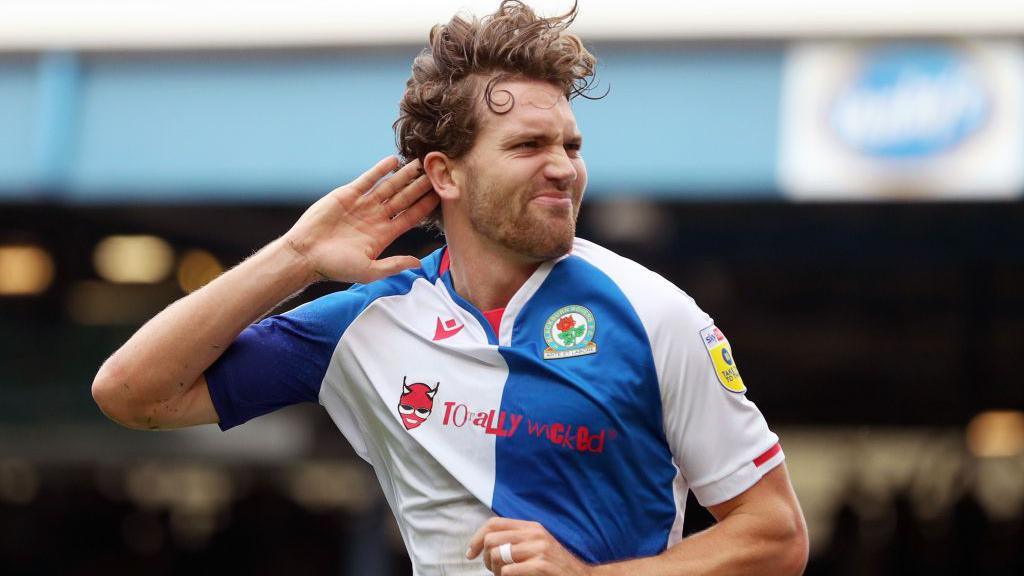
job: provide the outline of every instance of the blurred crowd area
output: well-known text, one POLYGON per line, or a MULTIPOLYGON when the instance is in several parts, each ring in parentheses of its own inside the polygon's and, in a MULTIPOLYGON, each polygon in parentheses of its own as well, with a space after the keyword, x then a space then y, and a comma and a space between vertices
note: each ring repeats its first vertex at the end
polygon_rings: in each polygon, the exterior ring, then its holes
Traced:
MULTIPOLYGON (((222 572, 268 575, 285 573, 407 575, 412 572, 392 516, 366 467, 332 461, 303 462, 286 465, 228 465, 199 461, 144 461, 129 465, 31 465, 21 460, 0 461, 0 572, 12 575, 87 575, 138 574, 171 575, 222 572)), ((908 486, 883 495, 866 495, 867 487, 849 485, 825 518, 819 518, 807 575, 1016 575, 1024 569, 1019 547, 1024 535, 1023 509, 991 511, 965 483, 939 513, 929 509, 908 486)), ((691 497, 687 506, 686 534, 707 528, 713 520, 691 497)))
MULTIPOLYGON (((699 13, 636 0, 624 15, 616 3, 585 3, 576 25, 598 60, 597 101, 575 101, 590 181, 577 233, 647 266, 686 290, 727 334, 751 397, 779 435, 812 538, 808 575, 1024 574, 1024 276, 1024 12, 987 0, 965 7, 939 0, 926 11, 899 0, 831 4, 724 2, 699 13)), ((103 418, 88 387, 100 364, 148 319, 284 233, 311 202, 395 150, 391 127, 412 59, 422 48, 427 28, 459 7, 431 1, 431 14, 386 0, 365 6, 314 1, 242 3, 226 0, 36 2, 0 3, 0 575, 280 573, 386 576, 410 573, 408 559, 376 480, 317 406, 294 406, 223 433, 213 426, 155 434, 124 429, 103 418)), ((385 253, 425 256, 445 242, 436 232, 413 230, 385 253)), ((325 281, 273 310, 279 312, 346 286, 325 281)), ((702 530, 713 520, 690 496, 686 532, 702 530)), ((566 8, 547 1, 548 14, 566 8)))

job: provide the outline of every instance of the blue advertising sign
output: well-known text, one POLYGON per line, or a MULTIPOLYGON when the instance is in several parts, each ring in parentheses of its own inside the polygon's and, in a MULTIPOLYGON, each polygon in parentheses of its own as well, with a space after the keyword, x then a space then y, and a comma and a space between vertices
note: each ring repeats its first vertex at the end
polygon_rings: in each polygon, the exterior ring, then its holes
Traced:
POLYGON ((859 71, 840 92, 830 110, 829 119, 832 129, 844 144, 863 154, 880 159, 918 159, 942 154, 954 148, 981 130, 991 114, 992 99, 970 58, 966 54, 950 45, 902 43, 882 46, 865 54, 859 71))

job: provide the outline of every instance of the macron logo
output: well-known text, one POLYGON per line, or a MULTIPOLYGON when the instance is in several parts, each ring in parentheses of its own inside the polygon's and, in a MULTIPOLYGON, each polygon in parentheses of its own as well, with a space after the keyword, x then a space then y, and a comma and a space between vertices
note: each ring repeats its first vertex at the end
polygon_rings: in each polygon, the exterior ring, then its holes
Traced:
POLYGON ((443 322, 438 316, 433 341, 437 341, 445 339, 455 335, 465 326, 463 325, 457 325, 456 319, 449 319, 443 322))

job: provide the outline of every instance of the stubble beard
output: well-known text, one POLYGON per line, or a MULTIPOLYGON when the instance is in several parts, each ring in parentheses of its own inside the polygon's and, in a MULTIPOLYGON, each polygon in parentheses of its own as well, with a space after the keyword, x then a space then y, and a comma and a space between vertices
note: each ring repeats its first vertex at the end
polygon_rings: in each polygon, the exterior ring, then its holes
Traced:
POLYGON ((529 190, 505 188, 496 182, 488 182, 471 173, 469 177, 471 188, 468 192, 469 220, 471 226, 476 233, 512 252, 528 259, 541 261, 554 259, 570 253, 575 234, 578 199, 574 197, 574 203, 570 216, 559 215, 552 212, 559 209, 536 205, 530 201, 529 190))

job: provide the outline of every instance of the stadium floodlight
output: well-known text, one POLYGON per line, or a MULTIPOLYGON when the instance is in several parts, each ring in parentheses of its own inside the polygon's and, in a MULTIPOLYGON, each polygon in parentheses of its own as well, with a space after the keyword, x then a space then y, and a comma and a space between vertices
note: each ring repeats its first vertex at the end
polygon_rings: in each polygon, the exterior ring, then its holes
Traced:
POLYGON ((149 235, 115 235, 103 239, 94 249, 93 260, 97 273, 104 279, 113 283, 136 283, 151 284, 160 282, 168 276, 173 266, 174 251, 166 241, 158 237, 149 235))
POLYGON ((1024 453, 1024 412, 1013 410, 994 410, 980 413, 970 420, 967 429, 967 444, 970 451, 973 455, 983 458, 1014 457, 1024 453))
POLYGON ((0 296, 29 296, 43 293, 51 285, 54 275, 54 264, 52 258, 46 250, 40 247, 32 245, 1 245, 0 250, 0 296))
POLYGON ((180 259, 177 270, 176 277, 179 285, 183 292, 190 293, 200 288, 221 274, 225 269, 215 256, 206 250, 198 249, 191 249, 184 253, 180 259))

